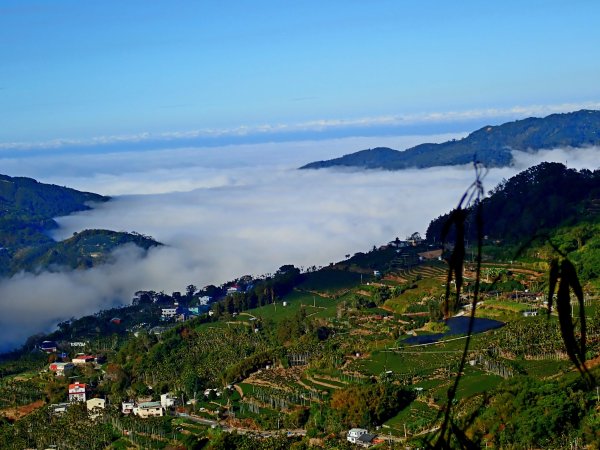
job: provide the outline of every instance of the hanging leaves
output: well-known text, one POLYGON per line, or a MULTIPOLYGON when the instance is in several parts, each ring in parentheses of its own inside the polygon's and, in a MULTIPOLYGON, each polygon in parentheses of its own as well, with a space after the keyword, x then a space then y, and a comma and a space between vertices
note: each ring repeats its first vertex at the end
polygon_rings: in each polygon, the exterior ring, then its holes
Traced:
POLYGON ((557 259, 553 259, 550 264, 549 277, 549 282, 548 305, 548 316, 551 313, 553 304, 554 295, 559 276, 559 265, 557 259))
POLYGON ((442 232, 442 241, 445 242, 452 227, 454 227, 456 237, 454 247, 448 261, 448 269, 444 307, 444 318, 447 319, 450 315, 450 310, 455 308, 450 308, 450 285, 454 279, 456 286, 456 305, 459 304, 461 290, 463 283, 463 270, 465 255, 465 221, 469 211, 464 209, 459 205, 456 209, 452 211, 448 220, 444 225, 442 232))
MULTIPOLYGON (((471 312, 471 319, 466 337, 464 349, 455 382, 448 390, 446 406, 443 411, 444 417, 434 443, 428 443, 428 448, 441 449, 453 447, 468 449, 477 447, 451 419, 451 412, 455 399, 458 385, 464 369, 472 331, 472 326, 478 299, 481 269, 483 238, 483 217, 482 208, 484 168, 475 162, 476 179, 461 198, 458 205, 449 215, 441 230, 441 236, 443 244, 454 238, 454 245, 448 260, 448 269, 444 308, 444 314, 447 319, 453 311, 451 307, 451 283, 456 282, 456 307, 460 302, 460 295, 463 284, 463 272, 466 253, 465 234, 469 214, 474 214, 477 227, 477 259, 475 283, 471 312)), ((546 236, 550 244, 563 259, 551 261, 549 275, 548 312, 549 317, 555 303, 562 337, 568 356, 589 384, 593 384, 595 380, 585 365, 586 353, 586 323, 583 291, 575 267, 546 236), (578 317, 574 320, 571 307, 571 293, 577 298, 579 305, 578 317)), ((516 254, 518 255, 540 236, 536 235, 523 244, 516 254)), ((496 277, 494 285, 500 277, 496 277)))
POLYGON ((453 228, 455 233, 455 241, 453 249, 448 261, 448 270, 444 308, 444 315, 446 319, 450 316, 450 312, 460 305, 460 295, 463 284, 463 271, 466 252, 465 235, 465 222, 473 207, 476 215, 477 233, 477 259, 476 280, 467 335, 463 352, 455 381, 448 391, 446 407, 444 411, 444 417, 437 440, 432 448, 441 449, 448 448, 453 435, 462 448, 477 448, 465 435, 457 432, 456 428, 451 422, 451 411, 456 395, 461 375, 465 366, 472 333, 479 290, 479 283, 481 272, 481 266, 483 238, 482 201, 484 193, 482 181, 487 171, 481 164, 475 161, 474 165, 476 176, 475 180, 463 195, 457 207, 451 212, 449 217, 442 229, 442 240, 444 244, 453 228), (450 309, 450 285, 454 279, 456 286, 456 302, 450 309))
POLYGON ((580 372, 588 381, 592 382, 593 378, 587 369, 585 364, 586 354, 586 325, 583 290, 579 281, 576 270, 570 260, 565 257, 559 265, 556 259, 551 262, 550 271, 548 306, 549 315, 551 313, 554 295, 556 290, 556 306, 562 338, 565 345, 565 349, 569 357, 573 363, 580 372), (571 301, 571 291, 577 299, 579 304, 578 310, 579 314, 578 318, 580 327, 580 334, 579 339, 577 339, 574 321, 572 316, 571 301), (558 283, 558 290, 555 289, 558 283))

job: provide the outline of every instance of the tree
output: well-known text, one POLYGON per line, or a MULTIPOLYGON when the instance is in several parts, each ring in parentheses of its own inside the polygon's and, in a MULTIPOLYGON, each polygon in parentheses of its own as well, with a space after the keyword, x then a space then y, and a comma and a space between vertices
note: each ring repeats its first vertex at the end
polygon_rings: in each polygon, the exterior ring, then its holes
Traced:
POLYGON ((343 426, 350 428, 359 426, 364 427, 371 427, 382 423, 395 415, 412 401, 413 394, 396 385, 388 383, 377 383, 368 385, 353 385, 347 388, 338 390, 333 393, 330 404, 331 409, 329 413, 337 418, 343 426))
POLYGON ((419 232, 414 232, 409 236, 407 240, 413 241, 418 243, 419 242, 423 241, 419 232))
POLYGON ((195 285, 191 284, 186 287, 186 296, 188 300, 191 300, 194 295, 197 291, 197 287, 195 285))

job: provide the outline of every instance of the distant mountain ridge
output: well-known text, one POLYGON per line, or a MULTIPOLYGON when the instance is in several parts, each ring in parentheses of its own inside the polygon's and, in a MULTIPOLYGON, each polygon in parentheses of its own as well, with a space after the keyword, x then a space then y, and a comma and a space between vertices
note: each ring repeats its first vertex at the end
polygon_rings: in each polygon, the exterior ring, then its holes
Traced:
POLYGON ((135 233, 127 233, 104 230, 87 230, 70 239, 58 243, 49 236, 49 232, 59 226, 53 218, 90 209, 90 204, 109 201, 110 197, 54 185, 41 183, 30 178, 0 175, 0 276, 10 275, 22 270, 35 271, 52 267, 87 268, 107 261, 112 251, 118 246, 127 243, 132 243, 145 249, 160 244, 148 237, 135 233))
POLYGON ((553 114, 543 118, 529 118, 506 123, 496 126, 486 126, 459 140, 453 140, 438 144, 426 143, 401 151, 380 147, 360 151, 330 160, 313 162, 300 167, 300 169, 316 169, 334 167, 357 167, 371 169, 401 170, 412 167, 421 168, 438 166, 467 164, 476 159, 489 167, 501 167, 510 165, 512 161, 511 150, 530 151, 561 147, 582 147, 600 145, 600 111, 592 110, 582 110, 574 112, 559 114, 553 114))

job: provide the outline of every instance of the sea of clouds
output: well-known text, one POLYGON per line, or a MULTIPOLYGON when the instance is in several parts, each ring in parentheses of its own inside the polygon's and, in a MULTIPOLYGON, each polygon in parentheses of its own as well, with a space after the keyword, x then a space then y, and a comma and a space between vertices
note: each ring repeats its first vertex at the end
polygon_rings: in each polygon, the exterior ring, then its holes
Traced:
MULTIPOLYGON (((188 285, 220 284, 246 274, 259 275, 273 272, 283 264, 293 264, 299 267, 320 266, 343 259, 346 254, 364 251, 398 237, 403 238, 415 231, 424 233, 430 220, 451 209, 475 177, 472 167, 442 167, 399 171, 361 170, 295 170, 301 165, 316 160, 327 159, 369 147, 382 146, 403 149, 422 142, 440 142, 459 135, 451 135, 372 138, 349 138, 334 140, 218 147, 75 154, 52 151, 0 158, 4 174, 30 176, 42 181, 113 196, 110 202, 94 206, 92 210, 56 219, 60 225, 54 236, 58 241, 87 228, 103 228, 121 231, 135 231, 151 236, 166 245, 150 250, 147 254, 132 246, 118 249, 114 263, 89 270, 34 274, 22 273, 0 283, 0 349, 5 350, 21 343, 31 334, 51 329, 59 321, 118 305, 128 304, 136 290, 181 291, 188 285)), ((532 154, 515 151, 515 167, 490 170, 484 182, 487 190, 522 170, 544 160, 568 163, 569 168, 598 168, 598 149, 555 149, 532 154)))

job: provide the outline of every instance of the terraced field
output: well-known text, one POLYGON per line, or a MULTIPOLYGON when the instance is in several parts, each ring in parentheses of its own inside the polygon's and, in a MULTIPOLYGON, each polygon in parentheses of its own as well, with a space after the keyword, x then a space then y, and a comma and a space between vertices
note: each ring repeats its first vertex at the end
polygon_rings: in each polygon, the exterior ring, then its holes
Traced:
POLYGON ((432 278, 442 282, 445 282, 447 274, 447 267, 445 263, 441 262, 428 262, 409 268, 410 269, 401 268, 392 271, 384 278, 402 282, 408 282, 420 278, 432 278))

